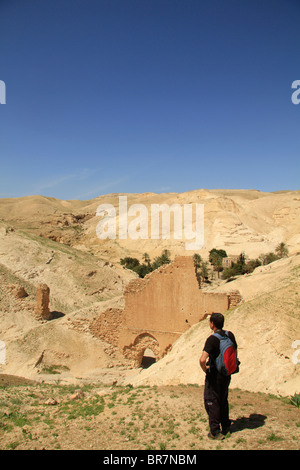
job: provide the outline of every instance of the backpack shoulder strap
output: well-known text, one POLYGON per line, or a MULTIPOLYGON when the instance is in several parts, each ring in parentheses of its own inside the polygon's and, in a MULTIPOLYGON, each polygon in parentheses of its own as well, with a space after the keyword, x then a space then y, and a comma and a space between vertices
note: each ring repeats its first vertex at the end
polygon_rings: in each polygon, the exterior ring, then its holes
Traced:
POLYGON ((216 333, 213 333, 213 336, 215 336, 220 340, 224 337, 218 333, 214 332, 216 333))

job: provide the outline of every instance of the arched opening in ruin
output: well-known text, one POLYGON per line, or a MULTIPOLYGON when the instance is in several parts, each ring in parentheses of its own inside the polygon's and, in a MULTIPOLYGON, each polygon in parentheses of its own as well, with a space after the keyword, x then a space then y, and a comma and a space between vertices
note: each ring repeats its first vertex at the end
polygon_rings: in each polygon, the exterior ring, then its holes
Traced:
POLYGON ((156 362, 156 357, 154 353, 150 348, 146 348, 143 355, 141 363, 141 367, 144 369, 146 369, 156 362))
POLYGON ((142 333, 137 336, 132 344, 123 348, 123 353, 125 357, 129 359, 133 359, 137 367, 141 367, 146 368, 153 364, 159 357, 160 352, 159 348, 159 344, 155 337, 148 333, 142 333))

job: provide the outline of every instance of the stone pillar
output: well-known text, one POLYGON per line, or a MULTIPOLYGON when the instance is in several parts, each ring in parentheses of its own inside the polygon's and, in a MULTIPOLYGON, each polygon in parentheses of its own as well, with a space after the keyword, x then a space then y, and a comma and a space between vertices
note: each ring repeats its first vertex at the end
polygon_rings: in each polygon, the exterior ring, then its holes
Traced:
POLYGON ((35 310, 38 315, 39 316, 43 319, 49 320, 51 319, 51 315, 49 307, 50 293, 50 288, 45 284, 41 284, 37 286, 36 293, 36 308, 35 310))

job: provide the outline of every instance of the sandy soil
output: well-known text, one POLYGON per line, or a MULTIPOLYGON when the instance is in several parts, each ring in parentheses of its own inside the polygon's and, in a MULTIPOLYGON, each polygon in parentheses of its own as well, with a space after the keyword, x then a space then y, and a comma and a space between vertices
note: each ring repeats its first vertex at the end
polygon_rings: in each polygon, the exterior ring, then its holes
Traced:
POLYGON ((230 390, 230 417, 232 421, 231 432, 223 441, 213 441, 208 438, 208 422, 203 403, 203 387, 188 385, 161 387, 109 387, 101 385, 84 385, 80 387, 43 384, 36 384, 18 377, 0 376, 0 449, 73 450, 190 450, 188 451, 223 449, 249 450, 260 449, 299 449, 300 435, 300 411, 287 400, 270 395, 252 393, 234 389, 230 390))

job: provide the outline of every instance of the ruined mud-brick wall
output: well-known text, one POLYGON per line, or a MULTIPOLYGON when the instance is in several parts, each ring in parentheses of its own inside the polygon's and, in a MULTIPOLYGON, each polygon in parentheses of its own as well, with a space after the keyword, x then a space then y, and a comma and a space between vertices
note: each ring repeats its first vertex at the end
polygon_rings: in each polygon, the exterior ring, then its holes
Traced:
POLYGON ((214 293, 202 292, 199 288, 192 257, 177 257, 172 263, 165 265, 154 271, 143 279, 137 279, 130 282, 124 292, 125 306, 124 310, 110 308, 99 315, 89 327, 93 334, 118 347, 127 358, 134 359, 139 362, 146 348, 150 348, 158 359, 162 357, 178 337, 190 327, 201 320, 205 312, 224 312, 236 302, 240 301, 240 296, 236 291, 230 294, 224 293, 214 293))
POLYGON ((91 333, 95 336, 100 338, 117 347, 122 325, 122 314, 123 310, 115 308, 109 308, 102 313, 91 323, 90 328, 91 333))
POLYGON ((136 339, 139 334, 147 332, 158 341, 160 348, 160 354, 163 355, 165 351, 178 337, 192 325, 200 321, 204 313, 213 311, 222 312, 227 311, 229 304, 228 294, 224 293, 204 293, 199 289, 192 257, 177 257, 172 263, 163 266, 142 279, 131 281, 124 292, 125 300, 125 308, 123 312, 122 328, 119 343, 121 350, 130 344, 134 345, 136 339))
POLYGON ((240 304, 243 300, 241 295, 240 295, 239 291, 232 291, 228 294, 229 300, 229 304, 228 308, 233 308, 240 304))

